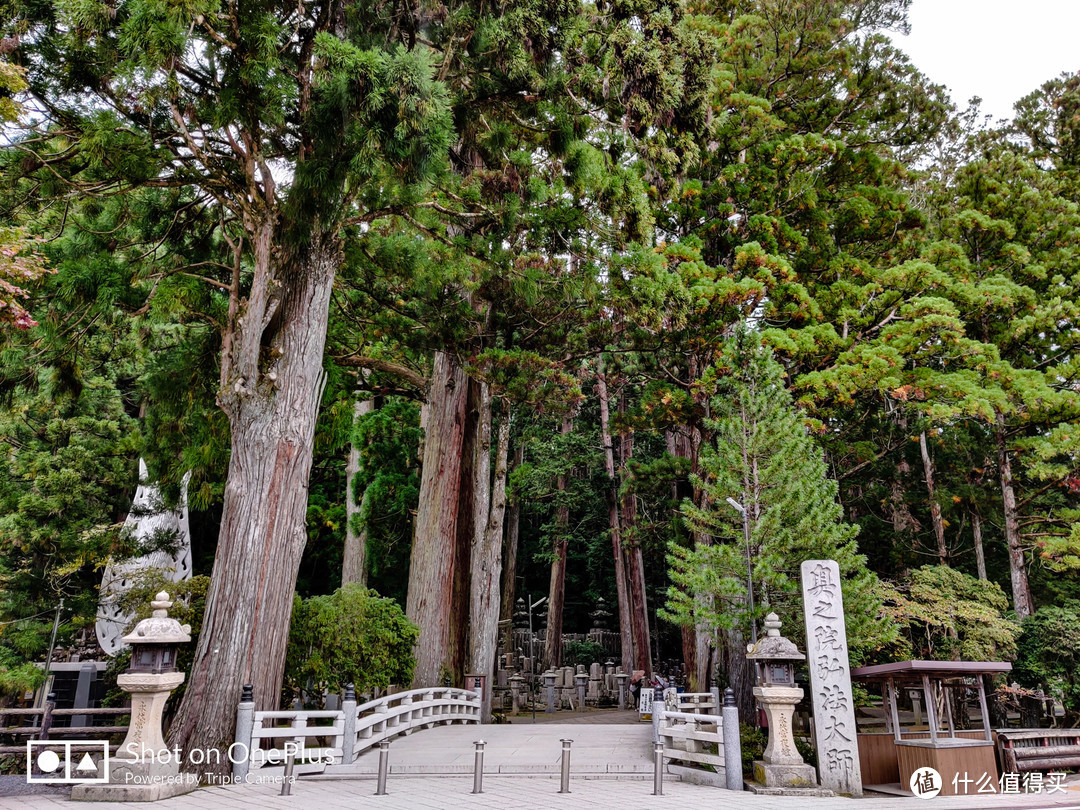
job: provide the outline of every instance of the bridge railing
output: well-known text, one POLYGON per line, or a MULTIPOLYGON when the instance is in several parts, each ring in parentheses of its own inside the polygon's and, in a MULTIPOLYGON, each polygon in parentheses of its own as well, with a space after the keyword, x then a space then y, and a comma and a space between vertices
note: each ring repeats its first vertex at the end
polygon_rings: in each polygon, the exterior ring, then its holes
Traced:
POLYGON ((451 687, 428 687, 392 694, 358 705, 352 693, 348 692, 340 710, 307 710, 255 711, 250 692, 246 690, 238 707, 236 744, 231 751, 234 778, 244 779, 251 769, 280 769, 290 754, 296 756, 296 774, 349 765, 361 754, 385 740, 437 725, 460 723, 479 723, 481 718, 481 699, 477 692, 451 687))

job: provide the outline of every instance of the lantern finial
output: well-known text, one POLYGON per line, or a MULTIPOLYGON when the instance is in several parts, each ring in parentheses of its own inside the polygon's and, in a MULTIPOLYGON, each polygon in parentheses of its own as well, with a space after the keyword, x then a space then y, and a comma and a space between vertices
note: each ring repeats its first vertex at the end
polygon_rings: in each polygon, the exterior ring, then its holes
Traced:
POLYGON ((782 624, 775 612, 770 612, 766 617, 764 623, 768 636, 777 637, 780 635, 780 631, 782 624))
POLYGON ((173 605, 169 598, 169 593, 162 591, 156 594, 155 599, 150 603, 153 610, 153 616, 156 618, 166 618, 168 609, 173 605))

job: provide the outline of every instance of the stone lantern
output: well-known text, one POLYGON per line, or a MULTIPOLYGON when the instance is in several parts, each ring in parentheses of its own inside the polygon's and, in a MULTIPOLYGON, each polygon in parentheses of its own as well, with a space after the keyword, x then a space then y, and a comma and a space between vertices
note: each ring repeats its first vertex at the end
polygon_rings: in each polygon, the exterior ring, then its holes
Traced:
POLYGON ((791 721, 795 706, 803 697, 803 690, 795 685, 794 672, 795 662, 806 659, 791 641, 780 635, 781 623, 775 613, 769 613, 765 621, 766 635, 751 647, 747 657, 758 665, 758 684, 752 692, 767 713, 769 731, 768 742, 762 760, 754 762, 754 781, 768 789, 804 789, 817 787, 815 769, 804 762, 795 745, 791 721))
POLYGON ((128 671, 117 676, 117 685, 131 695, 131 719, 126 738, 117 751, 109 760, 109 784, 75 785, 70 798, 94 801, 151 801, 188 792, 198 787, 197 776, 179 773, 183 751, 167 747, 162 730, 162 716, 169 694, 185 680, 185 673, 176 670, 178 646, 191 641, 190 628, 167 616, 172 603, 167 592, 159 592, 151 603, 152 615, 138 623, 133 632, 122 639, 133 648, 128 671))

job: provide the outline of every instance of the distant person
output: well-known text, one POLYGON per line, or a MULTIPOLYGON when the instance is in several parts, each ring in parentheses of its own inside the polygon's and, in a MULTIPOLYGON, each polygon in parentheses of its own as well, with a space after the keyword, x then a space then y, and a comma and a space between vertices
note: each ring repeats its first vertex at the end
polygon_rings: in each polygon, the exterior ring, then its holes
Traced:
POLYGON ((641 690, 644 683, 645 670, 634 670, 632 674, 630 685, 630 691, 634 707, 640 706, 640 700, 641 690))

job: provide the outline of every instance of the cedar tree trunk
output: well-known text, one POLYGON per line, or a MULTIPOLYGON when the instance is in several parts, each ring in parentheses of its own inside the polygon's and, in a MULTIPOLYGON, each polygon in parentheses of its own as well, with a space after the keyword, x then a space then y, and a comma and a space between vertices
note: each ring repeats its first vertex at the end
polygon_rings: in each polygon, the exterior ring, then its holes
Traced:
MULTIPOLYGON (((487 675, 488 687, 485 691, 482 722, 489 722, 491 714, 491 699, 497 649, 502 555, 502 540, 506 501, 507 464, 510 434, 509 405, 504 401, 498 429, 496 444, 494 480, 484 500, 483 514, 478 514, 471 556, 470 643, 469 667, 472 672, 487 675)), ((485 393, 488 442, 481 444, 482 451, 489 456, 490 446, 491 394, 485 393)), ((490 466, 489 461, 484 467, 485 480, 490 466)), ((487 392, 488 386, 482 383, 482 389, 487 392)), ((484 419, 484 407, 480 416, 484 419)))
MULTIPOLYGON (((629 599, 634 652, 634 669, 645 671, 646 677, 652 677, 650 632, 648 618, 648 611, 645 593, 644 569, 640 544, 633 541, 626 550, 627 562, 626 570, 629 589, 629 599)), ((631 491, 622 498, 621 525, 625 532, 630 533, 636 524, 636 497, 631 491)), ((632 431, 621 432, 621 463, 624 470, 632 456, 634 440, 632 431)), ((620 400, 620 410, 625 406, 620 400)))
POLYGON ((1032 599, 1028 581, 1024 552, 1021 542, 1017 509, 1011 465, 1011 459, 1006 442, 1004 415, 999 411, 996 416, 996 439, 1004 512, 1004 526, 1009 558, 1010 574, 1014 607, 1018 620, 1022 621, 1032 615, 1032 599))
POLYGON ((465 430, 468 381, 456 358, 439 351, 434 358, 426 413, 421 481, 411 556, 406 614, 420 629, 413 683, 415 687, 439 685, 443 668, 455 678, 458 674, 452 666, 451 651, 452 600, 457 554, 457 534, 462 454, 465 430))
MULTIPOLYGON (((554 557, 552 561, 549 588, 548 616, 545 640, 545 665, 549 670, 561 665, 563 647, 562 632, 565 595, 565 582, 568 540, 569 509, 561 497, 556 510, 557 534, 554 543, 554 557)), ((573 418, 566 417, 563 421, 561 432, 563 436, 569 435, 573 427, 573 418)), ((556 488, 559 493, 565 492, 567 484, 567 475, 563 474, 557 477, 556 488)))
POLYGON ((924 472, 937 548, 940 565, 948 566, 948 553, 945 538, 944 523, 940 504, 937 499, 934 478, 934 466, 927 445, 926 434, 923 430, 919 436, 919 445, 924 468, 924 472))
MULTIPOLYGON (((306 539, 305 521, 315 425, 325 379, 322 364, 332 284, 341 258, 337 238, 316 233, 307 246, 295 253, 274 244, 274 225, 264 224, 255 230, 252 288, 244 303, 234 294, 223 342, 221 380, 218 399, 231 424, 231 450, 220 531, 202 629, 185 695, 171 729, 170 742, 185 751, 214 748, 223 750, 232 743, 236 708, 243 684, 252 683, 257 710, 278 709, 296 577, 306 539)), ((230 766, 224 757, 221 766, 197 765, 195 770, 225 773, 230 766)))
POLYGON ((981 516, 978 510, 977 506, 973 506, 971 512, 972 526, 976 557, 978 580, 987 581, 986 565, 983 542, 981 522, 981 516))
MULTIPOLYGON (((503 547, 503 564, 501 576, 501 600, 500 621, 505 633, 505 651, 515 652, 513 644, 513 621, 516 593, 516 576, 519 541, 520 506, 516 498, 506 506, 506 529, 503 547)), ((513 469, 517 469, 523 462, 523 445, 519 444, 515 449, 513 457, 513 469)))
POLYGON ((617 595, 621 649, 621 661, 624 672, 631 673, 634 668, 634 647, 631 621, 630 598, 628 592, 619 511, 618 485, 615 471, 613 442, 609 426, 609 396, 601 357, 597 379, 597 389, 600 405, 601 436, 604 449, 606 474, 609 482, 608 491, 608 507, 617 595))
MULTIPOLYGON (((358 515, 363 514, 369 497, 368 488, 364 492, 362 502, 357 505, 355 479, 360 470, 360 449, 353 439, 350 446, 346 469, 347 486, 346 493, 346 535, 343 553, 341 584, 356 583, 366 585, 367 574, 366 567, 366 553, 367 531, 365 526, 358 533, 355 525, 358 515)), ((374 401, 369 399, 356 402, 354 409, 353 429, 360 417, 374 411, 374 401)))

